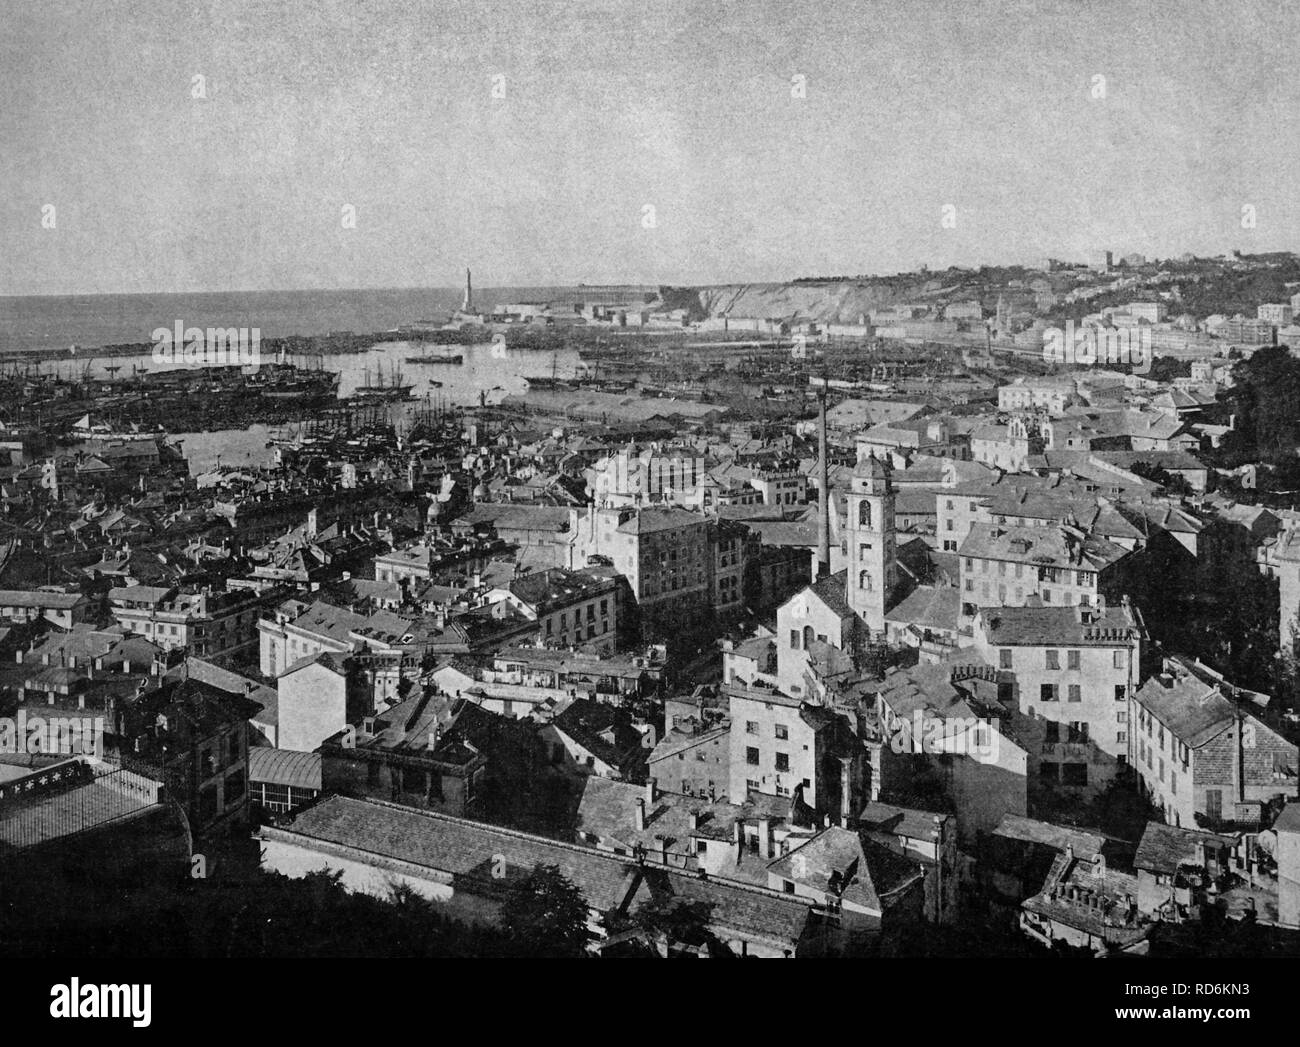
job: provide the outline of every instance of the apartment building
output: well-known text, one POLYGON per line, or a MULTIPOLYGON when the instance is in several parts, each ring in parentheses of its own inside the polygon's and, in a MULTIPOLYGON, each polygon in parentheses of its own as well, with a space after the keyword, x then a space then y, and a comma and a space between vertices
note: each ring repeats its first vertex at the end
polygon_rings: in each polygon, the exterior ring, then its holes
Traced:
POLYGON ((998 670, 999 702, 1018 713, 1016 728, 1029 756, 1028 775, 1031 791, 1042 787, 1097 791, 1110 782, 1128 758, 1130 726, 1128 722, 1130 697, 1140 680, 1145 629, 1139 610, 1126 601, 1111 607, 1103 601, 1096 606, 983 608, 973 622, 973 645, 986 662, 998 670))
POLYGON ((1116 601, 1120 597, 1129 550, 1105 538, 1065 525, 1050 527, 1022 527, 974 526, 959 548, 959 577, 964 613, 971 615, 976 607, 1023 606, 1032 596, 1054 606, 1094 605, 1104 596, 1116 601))
POLYGON ((515 577, 506 587, 489 592, 488 601, 507 600, 528 617, 537 622, 539 641, 549 645, 570 646, 593 645, 604 651, 612 651, 617 644, 619 624, 619 586, 616 579, 562 568, 552 568, 515 577))
POLYGON ((110 612, 117 623, 130 632, 143 636, 165 649, 186 648, 195 656, 208 657, 228 653, 251 644, 256 640, 258 621, 264 608, 269 606, 281 595, 273 591, 261 593, 245 589, 220 592, 209 589, 190 590, 167 587, 138 585, 112 588, 108 595, 110 612))
POLYGON ((713 604, 715 559, 713 527, 705 516, 677 508, 653 507, 638 509, 589 507, 586 511, 572 510, 570 565, 575 568, 587 565, 593 557, 607 559, 615 570, 627 579, 643 626, 680 628, 684 621, 707 610, 713 604))
POLYGON ((1020 379, 998 388, 998 410, 1003 411, 1025 411, 1042 410, 1054 417, 1061 416, 1072 401, 1077 401, 1077 392, 1075 380, 1068 376, 1046 376, 1039 378, 1020 379))
POLYGON ((863 801, 864 751, 840 716, 828 708, 808 704, 775 690, 724 684, 722 691, 729 701, 730 729, 730 777, 728 794, 732 803, 744 803, 751 794, 785 797, 801 796, 804 803, 837 819, 854 814, 863 801))
POLYGON ((90 600, 79 592, 68 592, 48 590, 0 590, 0 621, 23 623, 43 619, 64 629, 71 629, 74 625, 85 621, 90 607, 90 600))
POLYGON ((1227 823, 1260 825, 1267 806, 1298 796, 1298 748, 1270 728, 1249 709, 1240 691, 1204 665, 1179 658, 1164 658, 1160 672, 1149 677, 1134 694, 1130 716, 1129 760, 1137 770, 1142 791, 1162 813, 1165 821, 1176 826, 1216 828, 1227 823))
POLYGON ((263 676, 276 677, 301 661, 322 654, 351 657, 352 664, 371 687, 375 707, 400 698, 402 679, 413 679, 419 674, 422 650, 415 642, 414 622, 385 611, 365 616, 318 601, 306 606, 292 599, 275 609, 273 616, 260 619, 256 624, 260 639, 259 666, 263 676))

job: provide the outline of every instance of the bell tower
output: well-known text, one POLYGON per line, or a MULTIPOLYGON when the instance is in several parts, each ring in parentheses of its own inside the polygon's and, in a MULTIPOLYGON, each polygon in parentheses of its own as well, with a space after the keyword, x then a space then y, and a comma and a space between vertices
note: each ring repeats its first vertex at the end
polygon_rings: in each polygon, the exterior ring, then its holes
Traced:
POLYGON ((895 498, 888 466, 874 457, 866 457, 855 464, 848 501, 849 566, 846 587, 850 607, 865 622, 871 640, 881 640, 885 631, 885 614, 891 605, 897 582, 895 520, 895 498))

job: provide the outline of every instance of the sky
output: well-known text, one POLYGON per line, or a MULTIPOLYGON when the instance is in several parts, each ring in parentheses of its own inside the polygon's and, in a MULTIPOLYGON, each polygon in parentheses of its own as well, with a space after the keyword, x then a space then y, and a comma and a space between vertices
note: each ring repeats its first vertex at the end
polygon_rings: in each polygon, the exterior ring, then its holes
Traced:
POLYGON ((238 2, 0 0, 0 295, 456 286, 469 265, 481 287, 627 282, 711 284, 1086 257, 1102 249, 1155 256, 1300 248, 1300 134, 1300 5, 1246 0, 1044 2, 960 0, 747 0, 557 0, 238 2))

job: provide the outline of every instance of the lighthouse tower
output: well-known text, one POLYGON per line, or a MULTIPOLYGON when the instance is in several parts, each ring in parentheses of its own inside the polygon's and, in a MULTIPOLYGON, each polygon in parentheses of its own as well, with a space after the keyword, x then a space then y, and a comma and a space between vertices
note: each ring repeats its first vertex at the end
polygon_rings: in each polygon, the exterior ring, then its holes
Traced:
POLYGON ((470 268, 466 268, 466 272, 464 296, 460 312, 468 314, 473 312, 472 287, 470 268))
POLYGON ((846 584, 849 606, 864 621, 872 640, 882 639, 885 631, 885 614, 891 605, 897 581, 895 521, 895 497, 887 466, 874 457, 866 457, 855 465, 848 497, 848 519, 849 569, 846 584))

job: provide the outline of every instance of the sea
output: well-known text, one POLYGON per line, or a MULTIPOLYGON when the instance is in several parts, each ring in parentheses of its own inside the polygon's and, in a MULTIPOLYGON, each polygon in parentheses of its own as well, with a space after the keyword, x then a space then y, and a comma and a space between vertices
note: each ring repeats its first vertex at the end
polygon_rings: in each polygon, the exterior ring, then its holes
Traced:
MULTIPOLYGON (((0 356, 14 357, 33 350, 64 349, 68 354, 40 360, 39 370, 72 378, 87 371, 97 378, 154 365, 149 356, 111 356, 99 347, 151 342, 152 331, 160 327, 257 327, 264 338, 348 331, 366 335, 421 321, 443 322, 461 303, 463 290, 454 288, 321 291, 230 292, 183 294, 0 297, 0 356)), ((396 381, 411 385, 416 401, 392 407, 394 415, 426 407, 491 403, 526 390, 526 377, 576 375, 581 365, 575 350, 548 352, 495 349, 491 346, 414 345, 396 337, 363 353, 315 356, 291 361, 340 373, 339 396, 347 396, 362 384, 396 381), (408 358, 462 355, 463 364, 408 363, 408 358)), ((219 465, 265 465, 272 455, 266 443, 273 434, 261 425, 250 429, 177 434, 194 474, 219 465)), ((576 292, 575 287, 476 288, 475 306, 481 308, 500 303, 547 301, 576 292)))

